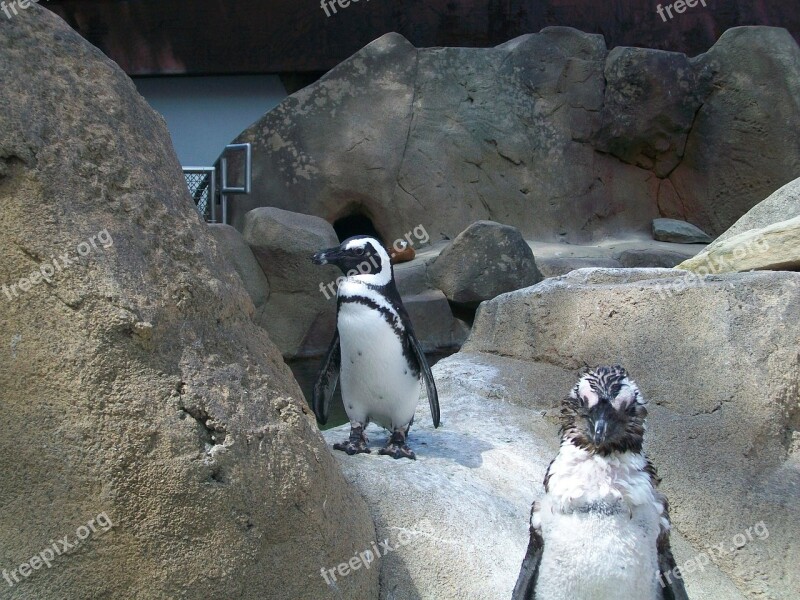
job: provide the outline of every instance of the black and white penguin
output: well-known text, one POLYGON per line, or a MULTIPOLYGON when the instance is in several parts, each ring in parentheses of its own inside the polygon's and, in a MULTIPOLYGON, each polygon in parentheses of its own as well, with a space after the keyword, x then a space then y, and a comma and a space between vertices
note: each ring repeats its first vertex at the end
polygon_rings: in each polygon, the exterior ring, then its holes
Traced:
POLYGON ((439 427, 440 415, 437 392, 431 371, 394 282, 393 270, 389 254, 377 239, 367 236, 355 236, 346 240, 336 247, 318 252, 311 258, 315 264, 335 264, 345 275, 339 282, 337 293, 337 328, 321 368, 313 393, 313 409, 320 424, 327 423, 330 400, 340 378, 345 409, 351 424, 351 431, 348 441, 334 444, 334 448, 352 454, 370 452, 364 430, 372 420, 392 432, 390 439, 380 453, 397 458, 417 458, 406 442, 420 394, 420 377, 425 381, 434 426, 439 427))
POLYGON ((518 600, 688 600, 671 552, 669 538, 670 524, 667 499, 657 489, 659 480, 655 469, 642 450, 646 413, 645 402, 637 386, 621 366, 596 368, 584 374, 561 404, 561 449, 549 466, 544 480, 545 496, 532 507, 529 544, 512 598, 518 600))

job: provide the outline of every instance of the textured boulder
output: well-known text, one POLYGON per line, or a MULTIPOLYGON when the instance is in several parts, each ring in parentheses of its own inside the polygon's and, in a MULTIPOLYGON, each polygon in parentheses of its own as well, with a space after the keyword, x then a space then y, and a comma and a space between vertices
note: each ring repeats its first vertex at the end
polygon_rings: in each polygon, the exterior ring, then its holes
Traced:
POLYGON ((695 58, 641 48, 616 48, 609 53, 602 37, 558 26, 520 37, 494 48, 415 48, 399 35, 390 33, 374 41, 313 84, 294 94, 240 135, 238 140, 254 143, 254 193, 233 206, 233 224, 240 229, 245 213, 253 207, 269 205, 319 216, 331 222, 350 215, 367 216, 385 239, 393 239, 422 223, 435 238, 453 237, 475 220, 488 219, 515 224, 528 240, 585 243, 632 233, 647 234, 653 218, 666 217, 689 221, 717 236, 756 203, 800 173, 800 141, 793 133, 800 129, 800 50, 787 30, 750 26, 727 30, 710 51, 695 58))
POLYGON ((336 305, 336 280, 342 273, 334 266, 316 266, 311 261, 312 253, 338 245, 338 239, 332 226, 321 218, 273 208, 257 208, 246 215, 243 227, 243 237, 252 250, 269 282, 270 294, 256 322, 267 330, 285 358, 319 355, 326 350, 335 329, 336 305))
POLYGON ((659 241, 690 244, 699 243, 707 244, 712 241, 710 236, 696 226, 681 220, 664 218, 653 219, 652 228, 653 238, 659 241))
POLYGON ((269 283, 259 263, 255 258, 252 251, 238 230, 229 225, 221 224, 209 224, 209 231, 215 239, 218 248, 225 258, 226 262, 232 265, 242 281, 256 309, 256 321, 262 311, 270 293, 269 283))
POLYGON ((800 170, 800 138, 795 134, 800 127, 800 47, 785 29, 756 27, 738 27, 724 32, 709 51, 691 60, 701 80, 708 82, 707 94, 697 112, 681 163, 669 177, 672 187, 660 201, 675 193, 680 204, 661 216, 675 217, 690 221, 712 235, 721 234, 743 214, 779 187, 796 178, 800 170))
POLYGON ((442 291, 450 302, 475 307, 481 302, 506 292, 535 284, 542 278, 536 266, 532 251, 518 230, 514 227, 489 221, 479 221, 471 225, 455 238, 451 244, 444 249, 430 268, 430 281, 442 291))
MULTIPOLYGON (((800 477, 800 353, 796 323, 800 320, 800 274, 787 272, 730 274, 702 278, 679 270, 657 269, 608 270, 585 269, 483 302, 463 352, 479 352, 525 362, 518 372, 536 374, 532 393, 519 396, 523 405, 539 411, 550 407, 542 398, 555 402, 564 394, 564 382, 558 370, 578 371, 584 364, 622 363, 632 374, 651 403, 648 449, 663 478, 662 487, 670 500, 674 528, 696 547, 692 555, 705 551, 746 597, 778 599, 800 595, 800 579, 794 566, 800 562, 800 509, 796 500, 800 477), (762 522, 769 535, 754 536, 753 531, 762 522)), ((512 374, 509 383, 520 379, 512 374)))
POLYGON ((416 333, 425 352, 434 353, 458 350, 466 339, 469 332, 469 326, 459 319, 455 318, 445 295, 440 290, 429 290, 422 293, 403 298, 403 303, 406 308, 416 333))
POLYGON ((164 121, 143 100, 123 72, 52 13, 34 4, 10 20, 0 17, 0 202, 2 209, 0 281, 11 294, 0 297, 0 406, 4 432, 0 442, 0 563, 14 583, 2 582, 3 598, 197 598, 368 598, 377 596, 377 577, 369 572, 342 581, 336 594, 326 587, 319 570, 359 551, 375 532, 365 505, 346 483, 321 438, 297 386, 267 334, 250 320, 255 307, 191 203, 164 121), (83 538, 75 550, 55 557, 50 568, 31 558, 64 538, 70 545, 83 538), (87 529, 88 521, 114 524, 107 531, 87 529))
POLYGON ((734 272, 755 269, 800 270, 800 227, 797 222, 800 217, 800 179, 796 179, 776 191, 745 214, 726 232, 696 256, 679 264, 679 268, 701 273, 734 272))
POLYGON ((701 274, 725 272, 737 272, 753 270, 800 270, 800 216, 792 219, 775 223, 763 228, 750 230, 729 237, 707 249, 699 255, 681 263, 678 268, 689 270, 701 274))
POLYGON ((717 238, 716 242, 722 242, 728 238, 750 230, 763 228, 778 222, 792 219, 800 215, 800 177, 788 183, 757 204, 738 220, 726 231, 717 238))
POLYGON ((702 89, 698 81, 698 76, 685 54, 629 47, 617 47, 609 52, 605 65, 606 83, 603 106, 603 126, 595 137, 596 148, 614 155, 626 162, 652 171, 660 178, 666 177, 680 162, 695 115, 702 102, 702 89))

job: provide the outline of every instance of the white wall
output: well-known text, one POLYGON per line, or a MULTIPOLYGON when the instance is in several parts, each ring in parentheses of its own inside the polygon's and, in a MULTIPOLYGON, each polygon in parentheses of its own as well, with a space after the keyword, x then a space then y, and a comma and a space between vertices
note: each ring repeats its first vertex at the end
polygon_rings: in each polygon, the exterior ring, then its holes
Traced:
POLYGON ((146 78, 134 78, 135 85, 152 107, 165 117, 178 157, 183 166, 211 166, 227 144, 270 109, 274 108, 287 95, 278 75, 254 75, 247 76, 160 77, 146 78))

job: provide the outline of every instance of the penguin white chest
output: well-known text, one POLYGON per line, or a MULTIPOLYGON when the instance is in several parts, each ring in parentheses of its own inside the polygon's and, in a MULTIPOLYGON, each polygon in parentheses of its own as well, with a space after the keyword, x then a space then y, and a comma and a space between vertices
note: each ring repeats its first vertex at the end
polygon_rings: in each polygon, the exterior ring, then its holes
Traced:
POLYGON ((407 426, 413 417, 420 393, 419 374, 414 372, 405 357, 400 336, 404 333, 395 329, 400 326, 398 318, 392 325, 381 312, 369 306, 355 302, 343 302, 340 306, 337 323, 341 348, 341 388, 345 409, 351 422, 364 423, 371 420, 391 430, 407 426))
POLYGON ((544 547, 536 588, 536 600, 660 600, 662 596, 657 576, 657 539, 660 530, 661 506, 654 495, 646 474, 638 470, 638 458, 632 459, 630 465, 624 460, 617 461, 618 467, 609 467, 602 459, 591 458, 583 460, 573 455, 565 458, 562 453, 554 463, 554 475, 549 484, 550 489, 534 519, 544 539, 544 547))

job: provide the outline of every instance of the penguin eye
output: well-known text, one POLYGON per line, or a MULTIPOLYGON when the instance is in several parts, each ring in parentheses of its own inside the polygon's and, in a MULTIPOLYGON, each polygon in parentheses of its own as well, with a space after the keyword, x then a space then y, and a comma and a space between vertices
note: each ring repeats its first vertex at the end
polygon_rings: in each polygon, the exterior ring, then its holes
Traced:
POLYGON ((354 251, 357 256, 363 256, 365 252, 365 249, 362 247, 358 247, 354 251))

